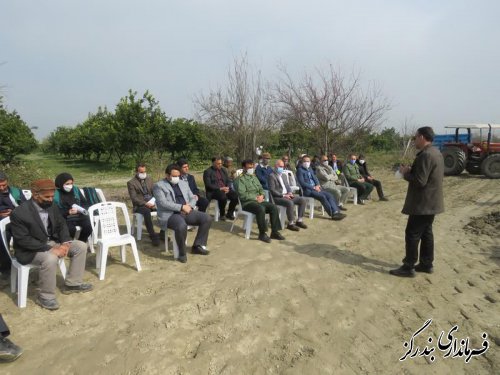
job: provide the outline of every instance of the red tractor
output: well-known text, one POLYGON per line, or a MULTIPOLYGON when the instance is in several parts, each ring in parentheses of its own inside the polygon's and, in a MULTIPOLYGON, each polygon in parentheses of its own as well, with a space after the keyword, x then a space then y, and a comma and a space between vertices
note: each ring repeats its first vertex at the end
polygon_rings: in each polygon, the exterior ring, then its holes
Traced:
POLYGON ((485 175, 486 177, 495 179, 500 178, 500 125, 494 124, 462 124, 453 126, 446 126, 446 128, 455 129, 455 135, 451 142, 449 141, 442 144, 441 152, 444 158, 445 170, 445 175, 457 175, 466 170, 471 174, 485 175), (466 131, 468 134, 459 134, 461 130, 466 131), (496 136, 492 133, 497 130, 496 136))

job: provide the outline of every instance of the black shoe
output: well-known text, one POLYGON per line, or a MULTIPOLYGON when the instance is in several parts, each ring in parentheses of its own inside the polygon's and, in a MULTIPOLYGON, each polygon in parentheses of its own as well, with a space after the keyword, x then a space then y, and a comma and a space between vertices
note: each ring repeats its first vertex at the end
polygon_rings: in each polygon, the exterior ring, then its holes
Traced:
POLYGON ((153 238, 152 239, 152 245, 156 247, 160 246, 161 242, 159 237, 155 237, 153 238))
POLYGON ((284 238, 279 232, 271 232, 270 238, 272 239, 279 240, 285 240, 285 236, 284 238))
POLYGON ((339 206, 339 209, 342 211, 348 211, 346 210, 348 209, 343 206, 339 206))
POLYGON ((417 272, 421 272, 431 274, 433 273, 433 266, 425 266, 419 263, 415 267, 415 271, 417 272))
POLYGON ((64 294, 81 293, 89 292, 93 289, 93 285, 89 283, 82 283, 82 284, 74 286, 67 286, 67 285, 60 291, 64 294))
POLYGON ((386 197, 384 196, 380 198, 379 197, 379 201, 388 201, 390 200, 386 197))
POLYGON ((271 242, 271 238, 265 233, 261 233, 261 235, 260 233, 258 239, 264 242, 269 243, 271 242))
POLYGON ((358 199, 357 202, 358 205, 365 205, 364 201, 360 199, 358 199))
POLYGON ((204 248, 200 245, 196 245, 192 247, 192 249, 191 253, 194 254, 204 255, 208 255, 210 252, 204 248))
POLYGON ((346 215, 339 212, 337 212, 333 214, 331 218, 332 220, 339 221, 345 218, 346 216, 346 215))
POLYGON ((232 213, 227 212, 229 213, 226 215, 227 220, 231 220, 232 222, 235 218, 234 213, 230 212, 232 213))
POLYGON ((219 217, 219 220, 222 221, 226 221, 226 216, 223 215, 219 217))
POLYGON ((184 256, 180 256, 177 258, 175 260, 182 263, 186 263, 187 261, 187 257, 185 254, 184 256))
POLYGON ((13 343, 8 339, 0 336, 0 362, 11 362, 17 359, 23 352, 22 348, 21 348, 13 343))
POLYGON ((404 265, 400 267, 401 268, 391 270, 388 272, 392 275, 402 277, 415 277, 415 270, 408 266, 404 265))
POLYGON ((293 224, 289 224, 286 228, 289 230, 294 231, 299 231, 300 229, 297 225, 293 224))
POLYGON ((165 240, 165 231, 161 230, 160 231, 159 236, 160 240, 164 242, 165 240))
POLYGON ((51 300, 47 300, 40 297, 39 296, 36 300, 36 303, 42 307, 49 310, 55 310, 59 309, 59 305, 56 299, 55 298, 51 300))
POLYGON ((295 225, 300 228, 305 229, 307 229, 307 225, 302 222, 296 222, 296 224, 295 225))

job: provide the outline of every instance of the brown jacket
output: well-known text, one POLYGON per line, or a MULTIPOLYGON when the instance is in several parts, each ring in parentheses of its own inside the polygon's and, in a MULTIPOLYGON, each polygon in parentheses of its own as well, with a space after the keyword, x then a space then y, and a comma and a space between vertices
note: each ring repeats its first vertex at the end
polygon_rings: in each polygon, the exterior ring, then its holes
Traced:
MULTIPOLYGON (((134 208, 143 206, 150 200, 145 200, 140 180, 135 176, 127 182, 127 186, 129 194, 133 204, 134 208)), ((149 195, 153 196, 153 183, 151 178, 148 175, 145 180, 149 195)))
POLYGON ((418 153, 410 171, 403 176, 409 183, 406 199, 401 213, 409 215, 434 215, 444 212, 443 186, 444 170, 444 163, 443 158, 439 150, 432 145, 427 146, 418 153))

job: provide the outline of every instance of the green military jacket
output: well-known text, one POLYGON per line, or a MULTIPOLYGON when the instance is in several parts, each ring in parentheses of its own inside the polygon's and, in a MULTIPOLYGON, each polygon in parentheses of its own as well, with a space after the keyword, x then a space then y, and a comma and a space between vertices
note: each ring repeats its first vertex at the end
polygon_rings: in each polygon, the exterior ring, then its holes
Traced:
POLYGON ((355 163, 354 165, 349 162, 344 164, 342 171, 344 174, 346 178, 349 183, 356 182, 358 179, 363 178, 359 170, 359 166, 355 163))
POLYGON ((240 199, 242 207, 251 202, 255 202, 258 195, 264 195, 264 190, 258 178, 254 175, 249 175, 245 173, 237 178, 234 183, 236 191, 240 199))

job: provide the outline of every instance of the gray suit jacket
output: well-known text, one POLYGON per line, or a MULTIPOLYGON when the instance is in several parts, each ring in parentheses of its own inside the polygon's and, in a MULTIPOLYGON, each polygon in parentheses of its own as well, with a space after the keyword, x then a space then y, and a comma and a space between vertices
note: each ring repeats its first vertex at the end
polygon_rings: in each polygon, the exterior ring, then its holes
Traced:
MULTIPOLYGON (((147 202, 144 197, 140 180, 135 176, 127 182, 127 186, 130 198, 131 198, 134 208, 144 206, 147 202)), ((149 194, 153 195, 152 188, 153 190, 153 182, 151 177, 147 176, 145 180, 148 191, 149 194)))
MULTIPOLYGON (((269 175, 268 176, 268 185, 271 196, 277 198, 282 198, 283 196, 283 190, 281 185, 279 181, 278 174, 274 171, 269 175)), ((292 193, 292 192, 288 179, 288 177, 284 172, 281 176, 284 184, 287 191, 287 193, 292 193)))
MULTIPOLYGON (((182 208, 181 204, 176 203, 174 190, 171 185, 167 180, 163 179, 153 185, 153 194, 156 201, 158 220, 161 228, 165 229, 169 219, 172 214, 180 212, 182 208)), ((182 180, 180 180, 178 184, 186 202, 188 204, 194 209, 196 205, 196 201, 195 197, 191 191, 187 182, 182 180)))
POLYGON ((418 153, 410 171, 404 175, 404 179, 409 182, 406 198, 402 213, 410 215, 432 215, 444 212, 443 186, 444 170, 444 163, 442 155, 438 149, 430 145, 418 153))

